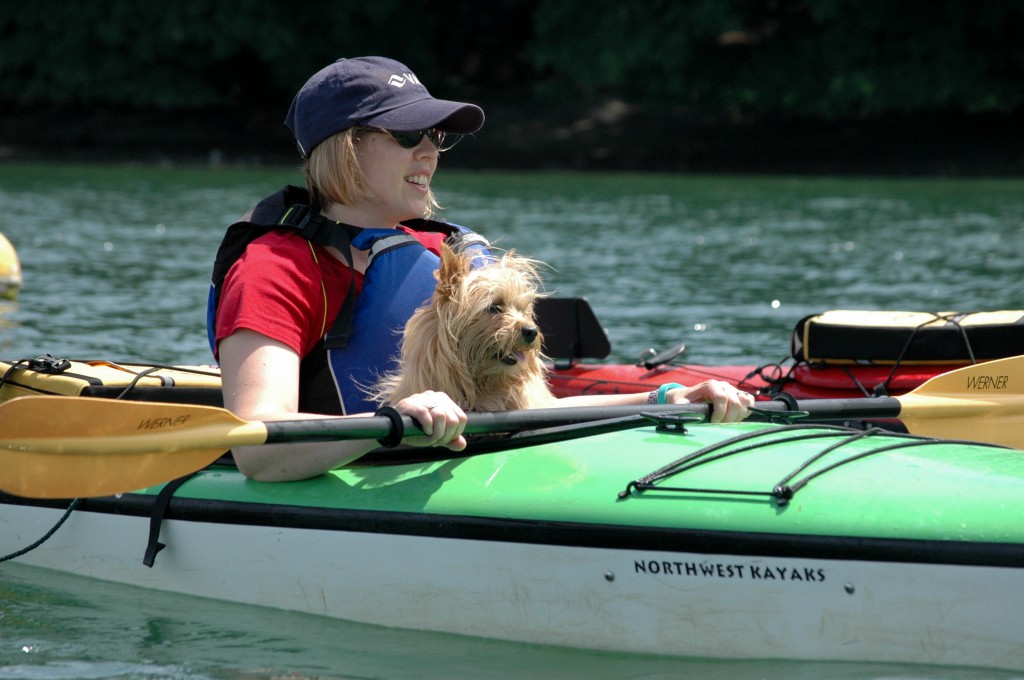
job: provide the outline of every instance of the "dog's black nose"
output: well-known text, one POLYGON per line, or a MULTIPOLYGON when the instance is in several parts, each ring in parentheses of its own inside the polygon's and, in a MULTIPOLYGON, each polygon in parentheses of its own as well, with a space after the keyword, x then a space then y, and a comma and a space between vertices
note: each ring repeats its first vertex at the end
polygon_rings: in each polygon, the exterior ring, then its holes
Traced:
POLYGON ((532 344, 536 339, 538 335, 538 329, 534 327, 523 327, 521 330, 521 334, 524 340, 528 344, 532 344))

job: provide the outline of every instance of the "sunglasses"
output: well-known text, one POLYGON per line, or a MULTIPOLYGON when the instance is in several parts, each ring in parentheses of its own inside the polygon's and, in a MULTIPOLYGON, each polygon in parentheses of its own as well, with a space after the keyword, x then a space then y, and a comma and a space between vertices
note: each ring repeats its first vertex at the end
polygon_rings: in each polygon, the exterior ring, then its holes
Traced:
POLYGON ((414 148, 420 144, 425 135, 440 152, 450 150, 461 139, 463 135, 447 133, 436 128, 416 131, 394 131, 369 127, 365 130, 389 135, 402 147, 408 149, 414 148))

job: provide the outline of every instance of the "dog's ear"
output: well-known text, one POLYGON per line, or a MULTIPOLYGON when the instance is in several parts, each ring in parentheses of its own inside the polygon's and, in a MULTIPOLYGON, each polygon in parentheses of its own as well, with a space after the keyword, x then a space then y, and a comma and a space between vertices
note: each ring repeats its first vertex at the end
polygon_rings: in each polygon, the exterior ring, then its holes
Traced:
POLYGON ((436 275, 438 280, 437 293, 439 297, 450 299, 454 298, 464 278, 471 271, 471 264, 469 260, 453 250, 446 244, 442 242, 441 247, 441 258, 440 267, 436 275))

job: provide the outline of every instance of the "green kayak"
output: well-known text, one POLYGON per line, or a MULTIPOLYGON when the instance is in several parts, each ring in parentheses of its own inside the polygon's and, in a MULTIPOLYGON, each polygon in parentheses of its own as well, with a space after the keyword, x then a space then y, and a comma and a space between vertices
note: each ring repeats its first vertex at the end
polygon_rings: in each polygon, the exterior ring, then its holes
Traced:
POLYGON ((581 648, 703 657, 866 660, 1024 668, 1024 454, 1014 449, 827 425, 646 423, 629 429, 582 436, 575 426, 491 441, 484 452, 457 458, 438 451, 381 451, 352 466, 303 482, 263 483, 248 480, 224 460, 175 482, 129 493, 79 500, 68 515, 68 501, 1 495, 0 550, 21 550, 63 520, 53 537, 18 557, 21 562, 127 584, 376 624, 581 648))

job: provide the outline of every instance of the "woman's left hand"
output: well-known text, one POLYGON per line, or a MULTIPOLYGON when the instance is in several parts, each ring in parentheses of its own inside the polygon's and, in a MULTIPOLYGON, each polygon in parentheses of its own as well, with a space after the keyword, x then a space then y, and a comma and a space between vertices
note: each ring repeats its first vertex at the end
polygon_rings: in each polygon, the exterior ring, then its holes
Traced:
POLYGON ((755 401, 753 395, 741 390, 726 382, 718 380, 709 380, 693 386, 670 389, 666 394, 666 402, 672 404, 679 404, 705 402, 711 404, 710 422, 716 423, 727 422, 737 422, 746 418, 750 413, 750 408, 755 401))

